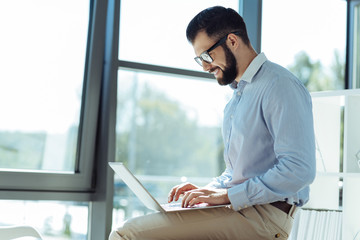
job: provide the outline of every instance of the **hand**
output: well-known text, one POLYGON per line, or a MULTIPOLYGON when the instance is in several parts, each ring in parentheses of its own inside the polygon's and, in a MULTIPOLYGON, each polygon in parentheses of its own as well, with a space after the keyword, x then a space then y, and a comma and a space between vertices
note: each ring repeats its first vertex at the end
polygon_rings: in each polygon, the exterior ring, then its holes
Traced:
POLYGON ((186 192, 183 198, 182 203, 182 207, 186 208, 187 207, 191 207, 195 205, 196 204, 202 203, 206 203, 210 205, 216 205, 229 204, 230 202, 229 197, 228 199, 227 189, 198 189, 200 188, 192 190, 186 192))
POLYGON ((185 193, 186 192, 192 190, 197 189, 199 188, 195 185, 190 183, 185 183, 183 184, 178 185, 174 187, 173 187, 169 193, 168 197, 168 201, 169 203, 173 201, 177 201, 179 199, 180 195, 185 193))

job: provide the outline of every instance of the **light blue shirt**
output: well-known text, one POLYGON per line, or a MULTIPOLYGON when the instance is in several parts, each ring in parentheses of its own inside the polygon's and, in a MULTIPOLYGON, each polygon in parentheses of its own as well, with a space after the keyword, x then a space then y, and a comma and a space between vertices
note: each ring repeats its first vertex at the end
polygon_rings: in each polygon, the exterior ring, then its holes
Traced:
POLYGON ((224 142, 224 158, 226 165, 226 169, 223 174, 215 179, 209 186, 221 188, 228 188, 228 195, 233 208, 239 210, 253 205, 264 204, 278 201, 282 201, 299 206, 305 205, 309 198, 309 184, 314 180, 316 169, 315 162, 315 146, 311 97, 304 85, 292 74, 284 68, 267 60, 266 56, 261 52, 251 63, 244 73, 239 82, 234 81, 231 86, 234 90, 233 96, 225 108, 222 133, 224 142))

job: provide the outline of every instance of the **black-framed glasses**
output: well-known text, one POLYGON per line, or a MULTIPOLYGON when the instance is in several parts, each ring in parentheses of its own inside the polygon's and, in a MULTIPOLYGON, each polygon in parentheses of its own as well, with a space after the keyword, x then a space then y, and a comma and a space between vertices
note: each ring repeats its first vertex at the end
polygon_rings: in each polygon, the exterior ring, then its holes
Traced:
MULTIPOLYGON (((201 67, 202 65, 202 61, 204 61, 208 63, 212 63, 214 61, 212 57, 210 56, 210 52, 216 48, 221 45, 225 42, 227 38, 230 33, 229 33, 218 41, 212 46, 207 50, 201 53, 200 56, 195 57, 194 59, 201 67)), ((232 32, 232 33, 237 35, 240 33, 238 32, 232 32)))

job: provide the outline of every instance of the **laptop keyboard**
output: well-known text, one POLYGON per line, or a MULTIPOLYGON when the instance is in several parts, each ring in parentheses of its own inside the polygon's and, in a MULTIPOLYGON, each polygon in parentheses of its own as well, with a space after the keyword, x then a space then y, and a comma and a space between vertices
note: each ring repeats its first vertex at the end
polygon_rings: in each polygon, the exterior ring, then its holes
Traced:
POLYGON ((163 205, 167 207, 170 208, 177 208, 181 207, 181 203, 180 202, 178 203, 168 203, 163 205))

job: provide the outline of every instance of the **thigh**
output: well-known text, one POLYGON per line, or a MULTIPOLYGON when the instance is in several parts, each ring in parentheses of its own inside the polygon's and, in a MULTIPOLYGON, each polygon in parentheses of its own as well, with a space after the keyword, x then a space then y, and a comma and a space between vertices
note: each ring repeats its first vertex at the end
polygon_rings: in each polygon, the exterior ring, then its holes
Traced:
POLYGON ((161 213, 156 213, 131 219, 125 222, 124 225, 111 234, 111 239, 135 239, 150 240, 154 239, 161 240, 161 239, 168 240, 174 239, 179 240, 183 239, 190 240, 211 240, 219 239, 223 240, 230 239, 248 240, 261 239, 274 239, 274 234, 269 230, 268 211, 260 211, 254 207, 249 207, 238 212, 226 207, 223 208, 203 209, 188 211, 184 211, 161 213))
POLYGON ((296 207, 294 206, 291 208, 289 214, 287 214, 281 210, 269 204, 262 205, 254 206, 256 210, 261 216, 263 220, 265 227, 269 234, 269 239, 283 240, 287 239, 290 234, 292 227, 296 210, 296 207))

